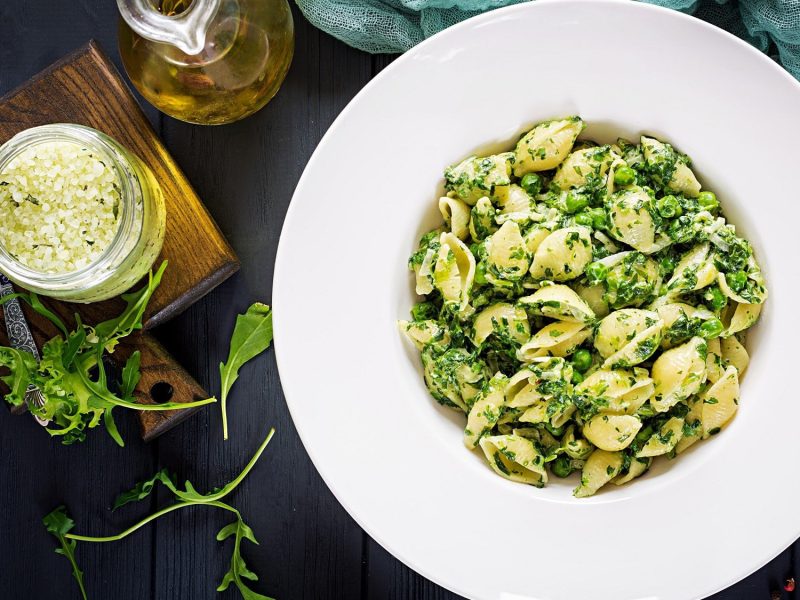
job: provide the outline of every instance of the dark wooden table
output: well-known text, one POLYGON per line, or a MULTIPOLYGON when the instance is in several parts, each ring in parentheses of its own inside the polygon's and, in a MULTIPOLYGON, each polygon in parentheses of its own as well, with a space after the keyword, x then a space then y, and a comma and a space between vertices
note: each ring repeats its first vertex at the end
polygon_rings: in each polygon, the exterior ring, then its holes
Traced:
MULTIPOLYGON (((223 443, 218 409, 205 410, 149 445, 140 441, 133 414, 116 417, 128 446, 119 449, 101 429, 92 431, 83 445, 63 446, 48 437, 30 417, 13 417, 0 409, 0 600, 79 599, 67 561, 53 553, 54 543, 41 525, 41 517, 61 502, 67 504, 81 534, 106 535, 118 532, 165 501, 165 496, 111 514, 110 507, 116 494, 165 465, 204 490, 227 481, 240 470, 271 425, 278 433, 256 469, 230 500, 243 512, 262 544, 244 549, 249 566, 262 576, 255 589, 282 600, 453 599, 457 597, 409 570, 368 537, 341 507, 317 474, 298 438, 284 400, 272 351, 245 368, 229 402, 231 438, 223 443)), ((283 219, 296 183, 317 142, 348 101, 392 59, 359 53, 313 28, 295 11, 297 40, 294 64, 283 88, 267 108, 242 123, 206 129, 178 122, 146 107, 147 114, 242 259, 242 271, 175 320, 155 331, 157 336, 204 386, 218 388, 218 363, 224 358, 235 315, 255 300, 270 301, 274 258, 283 219)), ((97 600, 211 599, 226 567, 229 550, 213 538, 227 518, 218 511, 198 508, 174 513, 120 543, 78 546, 78 559, 85 572, 89 596, 97 600)), ((7 92, 66 53, 95 37, 119 65, 116 43, 117 13, 113 0, 1 0, 0 5, 0 94, 7 92)), ((792 547, 755 574, 714 598, 718 600, 767 600, 799 566, 792 547)), ((669 577, 669 557, 663 557, 663 570, 654 576, 669 577)), ((221 598, 238 598, 232 586, 221 598)))

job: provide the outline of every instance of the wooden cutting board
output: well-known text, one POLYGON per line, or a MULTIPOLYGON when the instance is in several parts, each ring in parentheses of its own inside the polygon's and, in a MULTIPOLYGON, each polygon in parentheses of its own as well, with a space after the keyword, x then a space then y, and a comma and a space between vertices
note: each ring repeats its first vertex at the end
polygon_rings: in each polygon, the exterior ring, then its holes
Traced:
MULTIPOLYGON (((166 259, 169 263, 161 284, 150 300, 143 327, 149 329, 180 313, 237 271, 240 265, 237 257, 188 181, 159 139, 116 69, 93 40, 86 45, 65 57, 0 99, 0 144, 26 128, 53 123, 75 123, 89 126, 108 134, 141 158, 152 170, 164 193, 167 216, 164 245, 156 266, 166 259)), ((142 352, 142 378, 135 392, 139 402, 171 401, 186 402, 207 397, 207 393, 166 351, 152 336, 145 332, 134 336, 114 353, 114 359, 122 361, 135 350, 142 352)), ((48 302, 52 309, 72 322, 72 316, 76 311, 86 323, 92 324, 119 314, 125 303, 116 298, 105 302, 88 305, 48 302)), ((178 411, 144 411, 139 413, 143 439, 153 439, 193 413, 196 409, 178 411)), ((25 313, 39 347, 56 333, 50 323, 25 307, 25 313)), ((9 344, 3 319, 0 313, 0 345, 9 344)))

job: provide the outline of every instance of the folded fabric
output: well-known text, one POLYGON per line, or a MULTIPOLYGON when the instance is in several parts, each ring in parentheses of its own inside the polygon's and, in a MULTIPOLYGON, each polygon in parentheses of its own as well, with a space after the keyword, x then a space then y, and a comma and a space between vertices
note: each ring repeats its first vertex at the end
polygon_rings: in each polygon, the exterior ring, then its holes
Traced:
MULTIPOLYGON (((399 53, 407 50, 426 38, 452 25, 482 12, 521 2, 526 0, 296 0, 302 12, 312 24, 353 47, 372 53, 399 53)), ((652 4, 670 8, 695 15, 740 37, 762 51, 774 54, 791 74, 800 80, 800 0, 642 0, 652 4)))

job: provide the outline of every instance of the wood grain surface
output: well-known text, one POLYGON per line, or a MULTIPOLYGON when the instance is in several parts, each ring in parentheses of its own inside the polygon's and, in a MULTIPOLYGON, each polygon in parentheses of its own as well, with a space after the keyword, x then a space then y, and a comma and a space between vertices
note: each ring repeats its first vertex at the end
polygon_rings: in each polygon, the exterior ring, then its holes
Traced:
MULTIPOLYGON (((107 133, 138 156, 151 168, 163 190, 167 214, 165 241, 156 265, 166 260, 169 264, 167 273, 148 305, 143 326, 148 329, 173 317, 233 274, 239 267, 238 259, 181 170, 166 150, 115 68, 96 43, 90 42, 43 70, 0 99, 0 144, 25 128, 52 123, 76 123, 93 127, 107 133)), ((149 403, 168 399, 150 390, 169 389, 169 399, 175 402, 189 402, 209 396, 186 370, 179 366, 156 340, 146 334, 137 336, 125 345, 127 355, 138 349, 142 355, 142 375, 135 394, 139 400, 149 403)), ((119 297, 105 302, 84 305, 45 301, 68 322, 76 312, 81 315, 83 322, 93 324, 113 317, 121 311, 125 304, 119 297)), ((181 411, 139 413, 142 435, 148 441, 163 433, 198 410, 194 408, 181 411)), ((25 313, 40 346, 57 333, 47 320, 29 309, 25 313)), ((0 344, 8 344, 3 320, 0 316, 0 344)), ((12 411, 18 415, 26 410, 21 404, 12 411)), ((128 356, 115 354, 114 360, 125 360, 128 356)))
MULTIPOLYGON (((239 471, 272 425, 277 435, 250 476, 229 500, 240 509, 261 543, 243 550, 249 566, 261 576, 254 589, 282 600, 455 600, 460 598, 411 571, 365 534, 337 502, 314 469, 294 429, 281 390, 272 351, 243 369, 229 400, 230 440, 222 442, 219 410, 204 410, 146 446, 137 438, 134 421, 119 422, 129 446, 119 450, 103 432, 94 432, 83 445, 64 447, 52 442, 31 419, 14 418, 0 410, 0 506, 0 547, 6 556, 0 576, 0 598, 28 600, 80 599, 65 560, 53 553, 54 545, 40 524, 41 517, 61 502, 69 506, 79 533, 108 534, 121 530, 167 500, 159 495, 148 505, 131 505, 113 513, 108 510, 116 493, 165 466, 204 489, 224 483, 239 471)), ((225 358, 235 316, 255 300, 270 302, 273 265, 280 230, 292 192, 314 147, 346 103, 392 59, 359 53, 311 27, 295 9, 297 40, 295 59, 286 83, 273 101, 254 117, 229 126, 204 128, 177 122, 145 107, 148 116, 242 260, 242 271, 154 333, 167 349, 210 391, 218 387, 218 363, 225 358)), ((90 598, 105 600, 233 600, 241 597, 233 589, 218 595, 214 590, 226 568, 230 548, 213 539, 226 517, 201 508, 175 513, 119 543, 100 546, 78 545, 78 557, 85 572, 90 598)), ((0 91, 10 89, 89 37, 96 37, 109 51, 116 46, 116 3, 97 0, 6 0, 0 4, 0 91)), ((714 596, 714 600, 770 600, 770 590, 781 589, 784 578, 800 571, 800 564, 792 546, 747 579, 714 596)), ((653 577, 669 577, 669 556, 654 565, 653 577)), ((766 519, 758 507, 741 506, 742 518, 766 519)), ((747 552, 747 541, 738 538, 732 523, 730 542, 747 552)), ((699 529, 689 522, 683 532, 688 544, 699 529)), ((639 544, 652 543, 644 526, 639 544)), ((780 600, 793 600, 799 596, 781 591, 780 600)), ((780 494, 780 482, 755 482, 760 485, 773 485, 780 494)), ((536 579, 538 565, 531 565, 531 579, 536 579)))

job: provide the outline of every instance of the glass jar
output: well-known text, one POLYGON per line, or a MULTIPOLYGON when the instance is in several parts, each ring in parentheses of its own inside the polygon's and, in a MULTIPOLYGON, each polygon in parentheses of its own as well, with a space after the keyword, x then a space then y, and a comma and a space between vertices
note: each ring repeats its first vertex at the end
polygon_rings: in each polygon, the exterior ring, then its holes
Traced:
POLYGON ((62 273, 47 273, 31 268, 12 255, 0 241, 0 271, 21 287, 41 295, 72 302, 85 303, 100 301, 119 295, 129 289, 149 271, 159 254, 163 243, 166 216, 162 191, 149 168, 136 156, 107 135, 91 128, 73 124, 53 124, 33 128, 20 132, 0 147, 0 181, 14 159, 33 147, 54 142, 64 142, 77 145, 81 151, 87 150, 115 175, 119 200, 116 212, 117 229, 104 251, 89 264, 76 270, 62 273))

